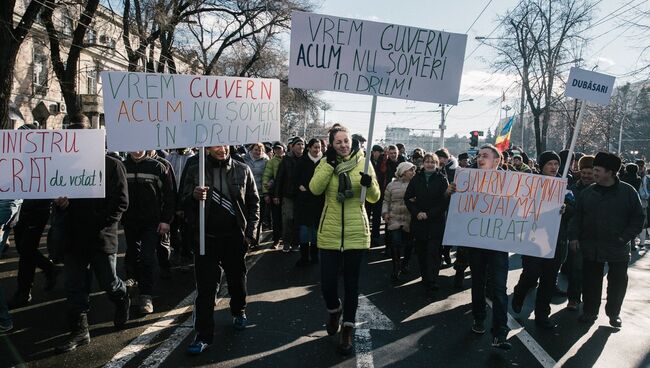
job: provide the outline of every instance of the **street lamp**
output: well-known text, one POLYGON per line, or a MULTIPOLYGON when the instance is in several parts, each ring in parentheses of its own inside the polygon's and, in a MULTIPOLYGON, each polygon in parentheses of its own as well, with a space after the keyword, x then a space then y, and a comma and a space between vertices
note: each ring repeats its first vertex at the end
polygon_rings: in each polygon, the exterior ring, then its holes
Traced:
MULTIPOLYGON (((445 144, 445 139, 444 134, 446 127, 445 123, 446 117, 451 110, 456 105, 452 105, 445 113, 445 104, 440 104, 441 110, 440 109, 441 115, 441 122, 439 126, 440 132, 440 148, 444 148, 445 144)), ((469 99, 459 100, 457 104, 459 104, 462 102, 471 101, 475 101, 473 100, 475 99, 471 98, 469 99)))

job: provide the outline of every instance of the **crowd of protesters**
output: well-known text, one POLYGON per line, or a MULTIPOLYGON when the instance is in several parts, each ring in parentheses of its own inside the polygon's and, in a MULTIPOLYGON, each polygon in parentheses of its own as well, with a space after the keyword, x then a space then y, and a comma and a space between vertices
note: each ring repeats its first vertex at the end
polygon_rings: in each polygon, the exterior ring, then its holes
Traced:
MULTIPOLYGON (((594 323, 599 312, 605 263, 609 267, 605 312, 612 327, 622 327, 620 312, 627 286, 627 269, 632 249, 646 244, 650 177, 643 160, 623 164, 618 156, 604 152, 590 154, 546 151, 535 160, 516 147, 502 153, 492 145, 482 145, 475 156, 462 152, 456 157, 445 148, 429 153, 419 147, 407 156, 404 145, 372 146, 366 151, 364 138, 335 123, 325 139, 292 137, 286 146, 280 142, 257 142, 245 147, 219 146, 206 148, 205 185, 199 185, 199 157, 195 150, 187 148, 171 151, 143 151, 106 155, 106 197, 101 199, 0 200, 0 255, 5 251, 11 230, 19 257, 17 292, 10 298, 0 290, 0 333, 13 329, 9 310, 30 304, 36 268, 43 270, 46 290, 52 290, 62 277, 68 305, 69 337, 56 351, 65 352, 90 342, 88 323, 89 293, 93 274, 114 305, 114 326, 121 327, 129 321, 131 305, 136 303, 141 314, 154 313, 153 295, 157 278, 169 278, 172 261, 194 266, 197 293, 194 312, 195 338, 186 351, 199 354, 213 343, 215 297, 224 271, 227 282, 234 329, 246 329, 246 252, 261 246, 261 231, 272 231, 271 248, 299 254, 296 267, 319 267, 328 335, 340 333, 338 351, 346 356, 352 352, 361 267, 367 248, 382 246, 393 267, 387 279, 398 285, 413 271, 409 264, 414 253, 424 292, 433 294, 441 287, 463 288, 468 266, 471 270, 472 332, 485 334, 486 297, 492 299, 492 347, 508 350, 507 328, 509 256, 508 252, 442 244, 449 202, 456 191, 454 176, 457 169, 507 170, 558 177, 568 164, 568 189, 560 213, 560 228, 554 258, 522 256, 522 270, 511 300, 512 311, 520 313, 529 290, 536 287, 535 322, 541 329, 554 329, 557 325, 550 315, 551 298, 558 293, 566 293, 568 310, 577 311, 582 303, 581 323, 594 323), (121 224, 126 240, 125 270, 117 270, 118 228, 121 224), (199 254, 199 205, 205 203, 205 254, 199 254), (439 285, 440 268, 454 266, 453 285, 439 285), (48 257, 39 250, 40 239, 48 224, 48 257), (557 282, 560 271, 568 274, 568 291, 559 290, 557 282), (364 170, 365 154, 370 155, 370 165, 364 170), (338 292, 340 276, 343 280, 342 299, 338 292), (365 205, 360 199, 365 192, 365 205)), ((88 119, 82 115, 73 116, 70 129, 89 129, 88 119)))

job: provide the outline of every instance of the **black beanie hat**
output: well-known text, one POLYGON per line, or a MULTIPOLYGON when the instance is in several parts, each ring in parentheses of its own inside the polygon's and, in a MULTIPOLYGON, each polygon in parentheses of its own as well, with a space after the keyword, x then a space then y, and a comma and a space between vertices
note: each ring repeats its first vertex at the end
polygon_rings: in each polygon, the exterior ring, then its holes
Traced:
POLYGON ((372 152, 384 152, 383 146, 382 148, 380 145, 373 145, 372 150, 372 152))
POLYGON ((612 171, 617 174, 621 166, 621 159, 616 155, 612 153, 604 152, 598 152, 595 157, 593 165, 595 166, 599 166, 612 171))
POLYGON ((558 164, 561 163, 560 156, 554 151, 547 151, 543 152, 539 155, 538 162, 540 170, 542 170, 545 165, 550 161, 554 160, 558 161, 558 164))

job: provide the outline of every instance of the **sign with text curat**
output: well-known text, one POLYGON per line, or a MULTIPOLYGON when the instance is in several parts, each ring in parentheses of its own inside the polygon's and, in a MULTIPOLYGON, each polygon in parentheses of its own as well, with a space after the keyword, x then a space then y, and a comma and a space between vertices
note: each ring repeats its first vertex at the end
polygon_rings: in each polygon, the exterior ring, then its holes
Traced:
POLYGON ((78 130, 29 130, 0 130, 0 199, 51 199, 59 197, 78 198, 103 198, 105 194, 105 131, 96 129, 78 130))
POLYGON ((565 199, 567 180, 555 177, 501 170, 457 169, 454 181, 457 186, 457 192, 452 194, 443 241, 443 245, 456 245, 502 251, 545 258, 554 258, 561 217, 560 211, 565 199))
POLYGON ((112 151, 129 151, 191 147, 207 147, 221 145, 235 145, 280 139, 280 89, 279 80, 271 79, 207 76, 122 72, 101 72, 108 149, 112 151))
POLYGON ((344 92, 457 105, 467 39, 467 35, 356 19, 343 18, 304 12, 292 12, 289 87, 344 92))

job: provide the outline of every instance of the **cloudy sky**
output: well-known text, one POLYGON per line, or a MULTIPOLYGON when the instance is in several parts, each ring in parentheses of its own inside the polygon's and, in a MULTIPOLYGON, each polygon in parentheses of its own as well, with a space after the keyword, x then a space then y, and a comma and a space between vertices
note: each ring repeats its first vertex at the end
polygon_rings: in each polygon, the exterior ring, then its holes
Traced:
MULTIPOLYGON (((466 57, 461 83, 460 99, 475 99, 460 104, 452 108, 447 116, 447 137, 454 134, 467 135, 472 130, 494 129, 499 119, 505 114, 501 102, 502 92, 506 93, 506 103, 516 109, 510 110, 509 115, 518 110, 520 89, 516 85, 517 76, 495 73, 490 69, 489 61, 494 58, 494 53, 488 45, 482 45, 474 38, 478 36, 498 35, 496 18, 518 5, 519 0, 428 0, 403 0, 397 1, 375 0, 325 0, 316 12, 336 16, 362 19, 468 34, 466 57)), ((642 43, 648 43, 636 36, 638 32, 632 23, 640 20, 638 11, 650 9, 649 0, 595 0, 598 4, 592 25, 584 36, 595 38, 586 51, 584 68, 597 67, 596 71, 617 76, 617 85, 623 82, 649 78, 647 74, 628 76, 629 72, 647 62, 640 56, 642 43)), ((378 102, 375 135, 377 139, 383 138, 386 127, 398 126, 419 129, 437 129, 440 122, 439 108, 437 104, 379 97, 378 102)), ((326 122, 341 122, 350 127, 352 131, 367 134, 371 96, 331 92, 323 92, 323 97, 333 106, 326 114, 326 122)))

